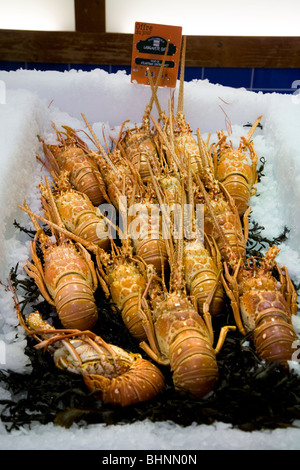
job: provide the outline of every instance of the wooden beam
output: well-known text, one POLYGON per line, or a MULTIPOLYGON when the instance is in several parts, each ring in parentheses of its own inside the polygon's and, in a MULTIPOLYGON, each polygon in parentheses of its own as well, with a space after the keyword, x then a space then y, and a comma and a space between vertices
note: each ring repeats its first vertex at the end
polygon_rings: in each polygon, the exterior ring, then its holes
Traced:
POLYGON ((257 37, 203 36, 187 36, 187 66, 222 67, 239 67, 262 68, 300 68, 300 37, 257 37))
POLYGON ((11 61, 30 62, 63 63, 86 64, 118 64, 123 65, 130 64, 132 49, 132 45, 133 35, 99 33, 71 32, 18 31, 8 30, 0 30, 0 60, 11 61))
MULTIPOLYGON (((119 34, 100 32, 59 32, 0 30, 0 61, 33 62, 63 63, 74 64, 123 65, 130 65, 131 61, 133 38, 133 34, 119 34)), ((300 37, 251 37, 187 36, 186 67, 239 67, 262 68, 300 68, 300 37)))
POLYGON ((74 0, 75 15, 75 19, 76 31, 85 32, 91 32, 95 33, 102 32, 102 33, 106 31, 105 24, 105 0, 74 0))

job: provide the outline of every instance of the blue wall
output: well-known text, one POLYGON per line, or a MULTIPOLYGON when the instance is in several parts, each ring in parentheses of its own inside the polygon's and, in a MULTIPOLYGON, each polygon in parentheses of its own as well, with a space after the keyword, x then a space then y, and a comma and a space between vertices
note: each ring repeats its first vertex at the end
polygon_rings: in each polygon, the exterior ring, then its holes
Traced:
MULTIPOLYGON (((253 68, 237 68, 191 67, 187 67, 185 71, 185 80, 188 81, 195 79, 207 79, 212 83, 238 88, 243 87, 249 90, 255 91, 285 93, 294 93, 298 84, 294 81, 299 81, 298 87, 300 84, 300 69, 275 69, 253 68)), ((77 64, 48 64, 12 62, 0 62, 0 70, 16 70, 20 68, 32 70, 54 70, 63 71, 72 69, 88 71, 95 68, 101 68, 111 73, 115 73, 118 70, 125 70, 130 75, 130 66, 93 65, 77 64)))

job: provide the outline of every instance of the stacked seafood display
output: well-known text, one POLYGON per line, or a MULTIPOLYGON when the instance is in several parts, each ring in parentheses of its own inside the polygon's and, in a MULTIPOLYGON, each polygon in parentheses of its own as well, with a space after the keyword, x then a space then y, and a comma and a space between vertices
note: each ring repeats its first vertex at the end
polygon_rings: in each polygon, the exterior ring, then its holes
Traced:
POLYGON ((58 368, 81 375, 89 390, 99 392, 103 401, 124 406, 151 399, 163 390, 165 380, 160 365, 171 369, 174 388, 196 398, 205 396, 213 390, 218 380, 218 354, 231 331, 238 330, 243 336, 252 332, 251 339, 256 353, 262 360, 286 365, 292 356, 297 336, 292 324, 292 315, 297 313, 297 295, 286 268, 278 266, 276 259, 279 249, 272 245, 263 257, 249 257, 247 252, 249 201, 257 182, 257 156, 251 139, 261 119, 260 115, 236 149, 222 131, 218 132, 218 142, 204 141, 199 128, 194 133, 185 119, 183 107, 184 61, 185 47, 183 47, 179 99, 176 114, 170 101, 168 110, 161 110, 156 94, 163 65, 155 85, 149 73, 152 95, 144 114, 141 126, 128 129, 124 123, 112 149, 104 148, 84 115, 83 120, 89 130, 90 146, 79 136, 79 132, 66 126, 59 130, 54 126, 58 145, 50 145, 41 139, 45 158, 39 158, 50 174, 39 185, 44 217, 32 212, 26 203, 20 208, 29 215, 36 232, 31 248, 31 259, 25 267, 26 274, 34 280, 42 295, 58 314, 62 329, 56 329, 36 311, 24 319, 21 313, 16 292, 14 298, 20 323, 37 341, 36 348, 45 348, 51 353, 58 368), (141 354, 130 353, 113 344, 109 344, 93 332, 99 310, 94 293, 101 288, 105 295, 117 308, 128 331, 140 344, 141 354), (221 328, 218 339, 214 337, 214 320, 222 311, 226 295, 230 299, 234 322, 221 328), (160 116, 156 121, 151 113, 154 102, 160 116), (46 233, 40 223, 46 224, 52 235, 46 233))

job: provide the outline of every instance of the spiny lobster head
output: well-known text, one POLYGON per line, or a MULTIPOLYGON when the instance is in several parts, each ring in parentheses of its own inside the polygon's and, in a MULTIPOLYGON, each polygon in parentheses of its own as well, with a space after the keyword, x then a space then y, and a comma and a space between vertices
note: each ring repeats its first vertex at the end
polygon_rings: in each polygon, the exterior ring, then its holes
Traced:
POLYGON ((238 281, 241 293, 245 293, 245 292, 254 290, 257 291, 278 291, 278 281, 274 277, 269 274, 261 273, 250 270, 242 269, 238 277, 238 281))
POLYGON ((33 243, 33 249, 35 252, 38 241, 40 244, 41 249, 44 255, 47 250, 48 250, 58 246, 57 240, 54 240, 53 237, 48 236, 42 228, 41 228, 36 231, 36 232, 33 243))
POLYGON ((188 123, 186 122, 184 113, 180 111, 180 112, 177 113, 176 122, 176 123, 178 127, 175 133, 182 134, 191 134, 191 129, 188 123))
POLYGON ((71 160, 75 159, 79 156, 83 154, 83 150, 77 146, 57 147, 50 146, 50 151, 54 154, 57 161, 60 166, 64 166, 65 164, 71 160))
POLYGON ((241 292, 246 292, 250 290, 265 291, 272 291, 274 292, 280 289, 278 281, 273 275, 273 269, 275 266, 275 257, 279 250, 277 247, 271 247, 263 258, 252 257, 247 259, 244 265, 240 270, 238 274, 238 280, 241 292))
POLYGON ((136 145, 137 146, 147 137, 149 136, 149 132, 148 132, 142 127, 133 127, 135 128, 127 129, 125 134, 124 134, 122 139, 126 148, 129 147, 136 145))

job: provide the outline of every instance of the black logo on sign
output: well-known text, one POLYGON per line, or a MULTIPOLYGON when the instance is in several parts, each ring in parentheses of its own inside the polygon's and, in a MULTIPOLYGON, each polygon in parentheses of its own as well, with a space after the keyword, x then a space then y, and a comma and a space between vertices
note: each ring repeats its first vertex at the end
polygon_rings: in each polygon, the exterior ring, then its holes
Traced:
MULTIPOLYGON (((139 41, 136 46, 138 51, 141 53, 154 54, 163 55, 165 52, 167 45, 167 40, 161 37, 157 36, 153 36, 143 41, 143 40, 139 41)), ((170 56, 174 55, 176 51, 176 47, 174 44, 170 43, 167 55, 170 56)))

